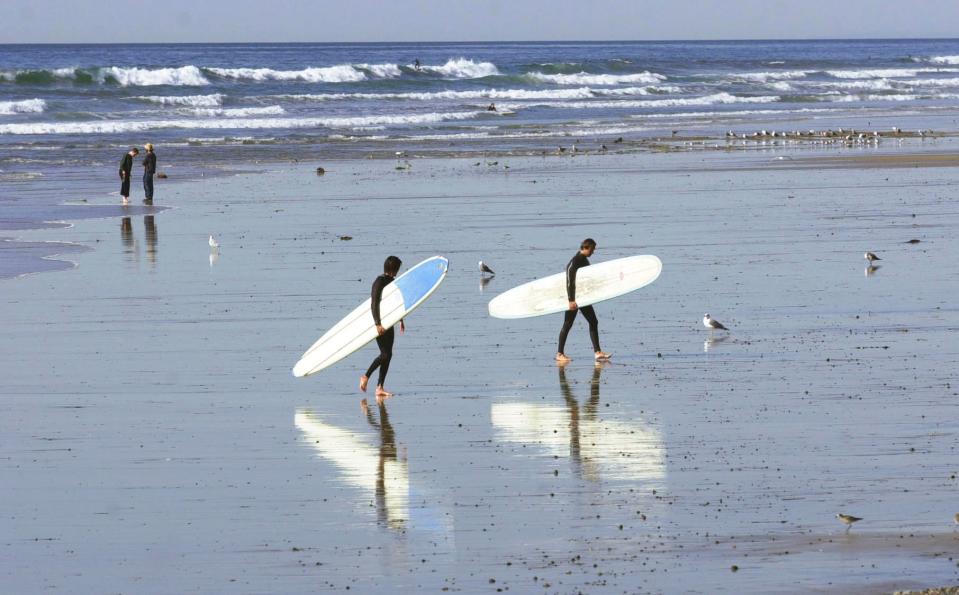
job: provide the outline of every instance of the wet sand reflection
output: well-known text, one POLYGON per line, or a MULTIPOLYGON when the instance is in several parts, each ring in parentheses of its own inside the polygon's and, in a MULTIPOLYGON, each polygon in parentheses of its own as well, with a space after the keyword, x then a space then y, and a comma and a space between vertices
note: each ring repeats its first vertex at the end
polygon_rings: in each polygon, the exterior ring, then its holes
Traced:
POLYGON ((491 404, 491 417, 494 430, 498 440, 540 447, 550 456, 568 456, 575 474, 586 481, 615 480, 661 483, 666 475, 664 442, 659 432, 640 421, 607 420, 599 417, 600 388, 603 365, 596 365, 590 380, 590 396, 581 406, 568 380, 565 366, 559 366, 560 389, 567 407, 516 402, 501 402, 491 404))
POLYGON ((155 265, 157 257, 157 248, 158 238, 154 215, 144 215, 144 231, 146 243, 146 254, 151 264, 155 265))
POLYGON ((343 482, 362 491, 375 502, 378 522, 393 529, 404 529, 409 521, 409 474, 407 460, 398 456, 394 432, 384 405, 379 405, 379 421, 375 419, 372 412, 366 407, 367 422, 379 431, 379 447, 374 446, 361 439, 354 433, 327 423, 310 410, 296 410, 294 424, 302 433, 319 457, 331 463, 337 470, 343 482))

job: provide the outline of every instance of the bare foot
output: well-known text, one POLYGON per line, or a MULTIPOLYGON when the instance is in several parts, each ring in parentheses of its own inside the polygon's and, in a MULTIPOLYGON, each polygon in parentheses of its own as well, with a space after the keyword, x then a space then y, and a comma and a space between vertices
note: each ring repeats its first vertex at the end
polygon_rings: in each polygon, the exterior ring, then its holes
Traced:
POLYGON ((129 198, 127 197, 122 197, 122 205, 129 205, 129 198))
POLYGON ((555 357, 555 359, 558 363, 562 363, 563 364, 568 363, 573 360, 569 357, 562 353, 557 353, 555 357))
POLYGON ((362 392, 366 392, 367 390, 368 383, 369 379, 367 376, 363 375, 360 377, 359 387, 362 392))
POLYGON ((596 351, 594 356, 596 361, 602 361, 609 360, 613 354, 600 351, 596 351))
POLYGON ((393 394, 385 390, 382 386, 378 386, 375 393, 378 403, 380 403, 385 400, 393 396, 393 394))

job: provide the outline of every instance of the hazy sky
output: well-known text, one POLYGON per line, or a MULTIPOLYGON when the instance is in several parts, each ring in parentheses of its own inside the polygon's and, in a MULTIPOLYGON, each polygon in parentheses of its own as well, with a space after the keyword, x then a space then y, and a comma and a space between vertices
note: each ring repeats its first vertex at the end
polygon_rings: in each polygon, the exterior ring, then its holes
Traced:
POLYGON ((214 42, 237 41, 452 41, 547 40, 760 39, 898 37, 956 37, 959 20, 959 0, 397 0, 255 0, 0 0, 0 43, 59 42, 214 42))

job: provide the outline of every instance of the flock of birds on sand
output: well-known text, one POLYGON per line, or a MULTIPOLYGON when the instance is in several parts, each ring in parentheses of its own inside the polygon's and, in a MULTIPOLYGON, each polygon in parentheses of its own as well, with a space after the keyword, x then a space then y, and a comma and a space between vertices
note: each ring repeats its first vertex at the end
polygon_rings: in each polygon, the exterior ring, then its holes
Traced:
POLYGON ((850 146, 858 146, 878 145, 883 138, 919 138, 934 137, 935 133, 930 129, 920 129, 913 133, 905 132, 900 127, 892 127, 890 131, 846 129, 841 127, 835 130, 831 129, 802 131, 798 130, 790 131, 761 130, 750 133, 739 133, 729 130, 725 135, 728 140, 757 141, 801 141, 824 145, 839 144, 850 146))

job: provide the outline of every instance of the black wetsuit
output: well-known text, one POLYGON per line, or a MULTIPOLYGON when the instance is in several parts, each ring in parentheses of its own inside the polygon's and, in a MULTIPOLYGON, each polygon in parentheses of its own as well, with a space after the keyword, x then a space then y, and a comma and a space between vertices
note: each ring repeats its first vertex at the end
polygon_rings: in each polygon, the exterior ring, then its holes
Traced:
POLYGON ((154 192, 154 176, 156 172, 156 166, 157 158, 155 152, 148 152, 143 161, 144 170, 143 183, 145 194, 145 200, 152 201, 154 192))
POLYGON ((121 180, 121 186, 120 195, 123 197, 129 197, 130 191, 130 176, 133 166, 133 156, 128 152, 122 158, 119 168, 119 173, 121 180))
MULTIPOLYGON (((598 329, 598 321, 592 306, 585 306, 574 310, 567 310, 565 314, 564 323, 559 336, 558 353, 564 353, 566 339, 575 319, 577 312, 581 312, 588 322, 590 338, 595 352, 601 351, 599 342, 598 329)), ((566 286, 568 301, 573 302, 576 297, 576 278, 578 269, 590 265, 588 258, 579 251, 570 261, 566 268, 566 286)))
MULTIPOLYGON (((372 362, 366 373, 368 379, 375 370, 379 368, 378 386, 383 386, 389 367, 392 356, 392 349, 395 337, 394 328, 390 326, 384 334, 375 338, 381 354, 372 362)), ((384 288, 393 281, 393 277, 384 274, 377 277, 372 286, 371 297, 371 308, 374 321, 376 325, 381 325, 380 310, 380 303, 384 288)))

